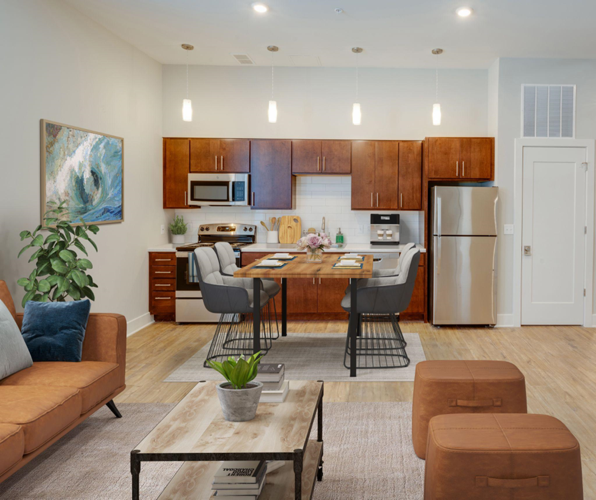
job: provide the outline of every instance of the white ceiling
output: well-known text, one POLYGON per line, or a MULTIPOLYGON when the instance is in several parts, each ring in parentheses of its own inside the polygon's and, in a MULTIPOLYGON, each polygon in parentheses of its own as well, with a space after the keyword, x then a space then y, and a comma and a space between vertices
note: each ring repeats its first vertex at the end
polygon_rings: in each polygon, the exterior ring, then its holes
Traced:
POLYGON ((71 5, 160 62, 172 64, 231 65, 239 65, 231 54, 248 54, 257 65, 271 65, 271 55, 266 49, 266 45, 278 45, 281 49, 275 56, 275 65, 302 66, 356 66, 356 57, 360 66, 381 67, 431 67, 486 68, 498 57, 594 58, 596 6, 595 0, 402 0, 262 0, 271 9, 265 14, 257 14, 251 7, 252 0, 65 0, 71 5), (475 12, 470 18, 462 19, 455 14, 456 9, 464 5, 472 7, 475 12), (196 47, 189 57, 179 46, 184 42, 196 47), (366 50, 358 56, 350 52, 352 46, 361 46, 366 50), (437 46, 446 52, 437 59, 430 51, 437 46), (334 13, 336 6, 345 10, 342 14, 334 13))

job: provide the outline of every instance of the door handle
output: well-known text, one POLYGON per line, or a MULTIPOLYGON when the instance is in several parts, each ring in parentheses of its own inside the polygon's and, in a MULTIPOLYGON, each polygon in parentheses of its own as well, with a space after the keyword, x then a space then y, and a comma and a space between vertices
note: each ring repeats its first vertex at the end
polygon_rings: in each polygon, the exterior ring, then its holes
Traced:
POLYGON ((379 206, 379 195, 377 192, 377 209, 379 206))
POLYGON ((456 177, 459 177, 459 161, 456 161, 456 177))
POLYGON ((403 206, 403 193, 400 193, 400 208, 404 207, 403 206))
POLYGON ((319 285, 321 285, 321 278, 319 278, 319 285))
POLYGON ((465 161, 462 161, 462 177, 465 177, 465 161))
POLYGON ((327 157, 323 156, 323 171, 326 171, 326 158, 327 157))
POLYGON ((187 203, 187 191, 185 191, 184 194, 184 204, 186 207, 187 203))
POLYGON ((315 283, 315 279, 313 276, 313 285, 317 284, 315 283))
POLYGON ((375 206, 373 204, 373 194, 371 191, 371 207, 375 206))
POLYGON ((531 256, 531 246, 524 246, 524 256, 531 256))
POLYGON ((220 156, 220 170, 224 171, 224 157, 222 156, 220 156))
POLYGON ((318 156, 317 159, 317 171, 320 171, 321 169, 320 160, 320 156, 318 156))
POLYGON ((216 154, 214 158, 215 160, 215 169, 217 172, 218 167, 217 166, 217 156, 216 154))

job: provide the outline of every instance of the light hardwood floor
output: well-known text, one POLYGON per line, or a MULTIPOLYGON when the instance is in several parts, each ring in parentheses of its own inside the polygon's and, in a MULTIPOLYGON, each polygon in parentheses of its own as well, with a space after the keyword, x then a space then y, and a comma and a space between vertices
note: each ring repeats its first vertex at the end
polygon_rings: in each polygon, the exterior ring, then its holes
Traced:
MULTIPOLYGON (((534 327, 487 329, 483 328, 434 328, 424 323, 402 323, 403 332, 419 332, 427 359, 482 359, 505 360, 515 363, 526 376, 529 412, 553 415, 563 421, 579 440, 582 450, 585 498, 596 498, 596 330, 570 326, 560 327, 534 327)), ((212 338, 214 325, 177 325, 173 323, 156 323, 128 338, 127 388, 115 401, 125 403, 167 403, 178 402, 194 387, 195 383, 163 383, 166 377, 200 349, 212 338)), ((412 401, 413 382, 356 382, 325 383, 325 402, 412 401)), ((288 322, 288 332, 334 333, 347 331, 347 322, 288 322)))

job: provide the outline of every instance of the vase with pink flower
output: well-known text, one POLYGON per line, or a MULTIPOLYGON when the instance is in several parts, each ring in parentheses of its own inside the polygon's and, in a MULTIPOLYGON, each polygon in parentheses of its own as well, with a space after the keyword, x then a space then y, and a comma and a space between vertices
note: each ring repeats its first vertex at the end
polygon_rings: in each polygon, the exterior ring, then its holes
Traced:
POLYGON ((309 233, 309 234, 299 239, 297 243, 298 249, 306 251, 308 263, 321 263, 323 260, 323 252, 331 247, 331 241, 326 233, 309 233))

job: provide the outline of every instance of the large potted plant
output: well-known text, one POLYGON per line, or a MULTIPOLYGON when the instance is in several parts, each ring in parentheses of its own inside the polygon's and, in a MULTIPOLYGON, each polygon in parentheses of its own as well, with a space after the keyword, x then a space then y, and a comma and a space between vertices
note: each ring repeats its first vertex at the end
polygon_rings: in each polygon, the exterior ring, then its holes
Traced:
POLYGON ((262 383, 255 381, 258 371, 258 365, 262 356, 260 352, 252 355, 247 361, 242 355, 237 360, 231 357, 224 363, 208 360, 208 364, 222 375, 227 380, 216 387, 225 420, 235 422, 248 421, 254 419, 263 388, 262 383))
POLYGON ((175 216, 174 221, 169 225, 172 236, 172 244, 182 244, 185 240, 184 236, 186 233, 188 228, 188 224, 184 222, 184 218, 181 216, 175 216))
POLYGON ((36 261, 35 267, 28 278, 21 278, 16 282, 25 289, 25 295, 22 302, 23 308, 29 300, 41 302, 56 301, 64 301, 69 297, 75 300, 87 298, 95 301, 95 296, 91 288, 98 288, 87 271, 94 267, 87 258, 80 258, 77 253, 77 249, 88 256, 85 244, 89 243, 97 250, 96 243, 89 237, 89 232, 95 234, 99 231, 99 227, 95 225, 87 225, 83 220, 79 226, 73 227, 70 221, 64 218, 67 211, 64 201, 58 205, 52 201, 48 201, 50 209, 44 213, 44 225, 38 225, 34 231, 25 230, 20 233, 21 241, 32 240, 19 252, 18 258, 28 249, 35 249, 28 262, 36 261), (50 233, 45 237, 39 232, 43 230, 50 233))

